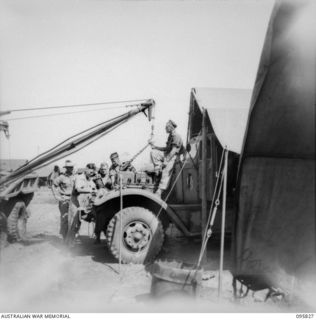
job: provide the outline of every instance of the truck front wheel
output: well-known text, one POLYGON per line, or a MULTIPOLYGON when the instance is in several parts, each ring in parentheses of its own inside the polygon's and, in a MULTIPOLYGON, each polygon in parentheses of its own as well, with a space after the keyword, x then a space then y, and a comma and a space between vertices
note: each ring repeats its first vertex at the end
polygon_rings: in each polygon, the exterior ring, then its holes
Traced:
POLYGON ((130 207, 124 209, 116 214, 111 220, 108 225, 106 235, 108 247, 114 256, 119 260, 120 256, 123 263, 134 263, 138 264, 147 263, 153 260, 159 253, 162 247, 164 239, 164 231, 160 221, 150 210, 140 207, 130 207))

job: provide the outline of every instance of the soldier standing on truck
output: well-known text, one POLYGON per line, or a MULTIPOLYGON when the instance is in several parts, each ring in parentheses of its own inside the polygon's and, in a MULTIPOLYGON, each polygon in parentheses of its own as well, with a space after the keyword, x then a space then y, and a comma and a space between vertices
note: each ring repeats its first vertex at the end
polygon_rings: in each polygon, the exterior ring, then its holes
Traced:
POLYGON ((111 154, 110 157, 112 164, 109 170, 109 175, 111 180, 112 188, 116 188, 118 186, 119 182, 118 175, 120 171, 131 171, 136 172, 136 169, 132 166, 130 162, 128 161, 121 163, 119 156, 117 152, 115 152, 111 154))
POLYGON ((165 147, 161 147, 155 146, 153 142, 149 141, 152 148, 151 154, 151 160, 154 166, 156 178, 161 177, 155 193, 157 196, 161 197, 161 194, 168 186, 170 178, 175 161, 184 151, 183 143, 181 137, 175 130, 177 126, 175 122, 170 119, 166 124, 165 130, 169 135, 165 147))
POLYGON ((73 173, 74 165, 70 160, 66 160, 64 168, 65 168, 65 172, 56 177, 52 182, 52 190, 55 197, 58 200, 59 204, 58 203, 60 214, 60 228, 59 233, 65 238, 67 231, 67 227, 68 213, 70 198, 72 193, 74 181, 74 177, 73 173))

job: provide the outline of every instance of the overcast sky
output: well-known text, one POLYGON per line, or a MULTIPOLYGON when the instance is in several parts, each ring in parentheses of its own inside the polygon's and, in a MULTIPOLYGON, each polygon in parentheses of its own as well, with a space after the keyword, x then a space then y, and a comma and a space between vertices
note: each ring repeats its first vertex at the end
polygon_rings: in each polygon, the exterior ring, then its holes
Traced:
MULTIPOLYGON (((114 1, 92 0, 0 0, 0 107, 1 111, 16 108, 86 103, 104 101, 152 98, 156 100, 156 142, 162 144, 167 140, 163 125, 169 118, 178 123, 178 130, 185 140, 186 136, 190 89, 196 87, 252 88, 255 78, 268 21, 274 1, 249 0, 193 1, 114 1)), ((8 141, 1 132, 1 158, 31 158, 73 134, 126 111, 125 109, 93 111, 96 107, 90 107, 91 112, 59 116, 9 121, 11 137, 8 141)), ((144 116, 140 115, 117 130, 71 157, 78 167, 90 162, 108 161, 109 154, 114 151, 132 155, 145 145, 149 137, 150 127, 144 116)), ((62 110, 13 113, 0 119, 6 120, 28 116, 62 112, 62 110)), ((139 160, 143 161, 148 158, 149 150, 139 160)))

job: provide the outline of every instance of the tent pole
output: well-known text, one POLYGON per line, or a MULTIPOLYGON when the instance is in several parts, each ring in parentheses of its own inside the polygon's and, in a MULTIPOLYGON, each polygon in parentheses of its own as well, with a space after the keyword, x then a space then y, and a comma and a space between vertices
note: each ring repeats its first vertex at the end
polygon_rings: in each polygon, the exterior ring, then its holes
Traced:
MULTIPOLYGON (((206 115, 206 109, 203 109, 202 130, 202 162, 201 171, 202 175, 201 180, 201 202, 202 200, 201 207, 201 231, 202 243, 205 232, 207 221, 207 136, 206 115)), ((206 249, 202 259, 204 263, 205 262, 207 261, 207 251, 206 249)))
POLYGON ((222 210, 222 214, 221 229, 221 233, 220 254, 220 264, 219 268, 218 289, 218 297, 221 297, 222 291, 222 275, 223 271, 224 253, 224 249, 225 229, 226 209, 226 204, 227 188, 227 184, 228 164, 228 151, 225 146, 225 150, 224 171, 223 191, 222 210))

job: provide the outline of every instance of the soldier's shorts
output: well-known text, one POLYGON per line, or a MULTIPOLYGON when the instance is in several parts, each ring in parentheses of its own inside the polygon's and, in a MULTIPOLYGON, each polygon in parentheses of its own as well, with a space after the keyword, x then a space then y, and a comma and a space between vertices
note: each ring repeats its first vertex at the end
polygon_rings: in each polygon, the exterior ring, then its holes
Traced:
POLYGON ((166 161, 166 158, 163 152, 158 150, 152 150, 150 155, 151 157, 152 162, 155 168, 155 171, 159 171, 158 170, 162 172, 161 177, 161 179, 158 188, 162 190, 166 190, 168 186, 169 182, 171 176, 175 161, 177 157, 176 155, 172 157, 169 161, 166 161))

